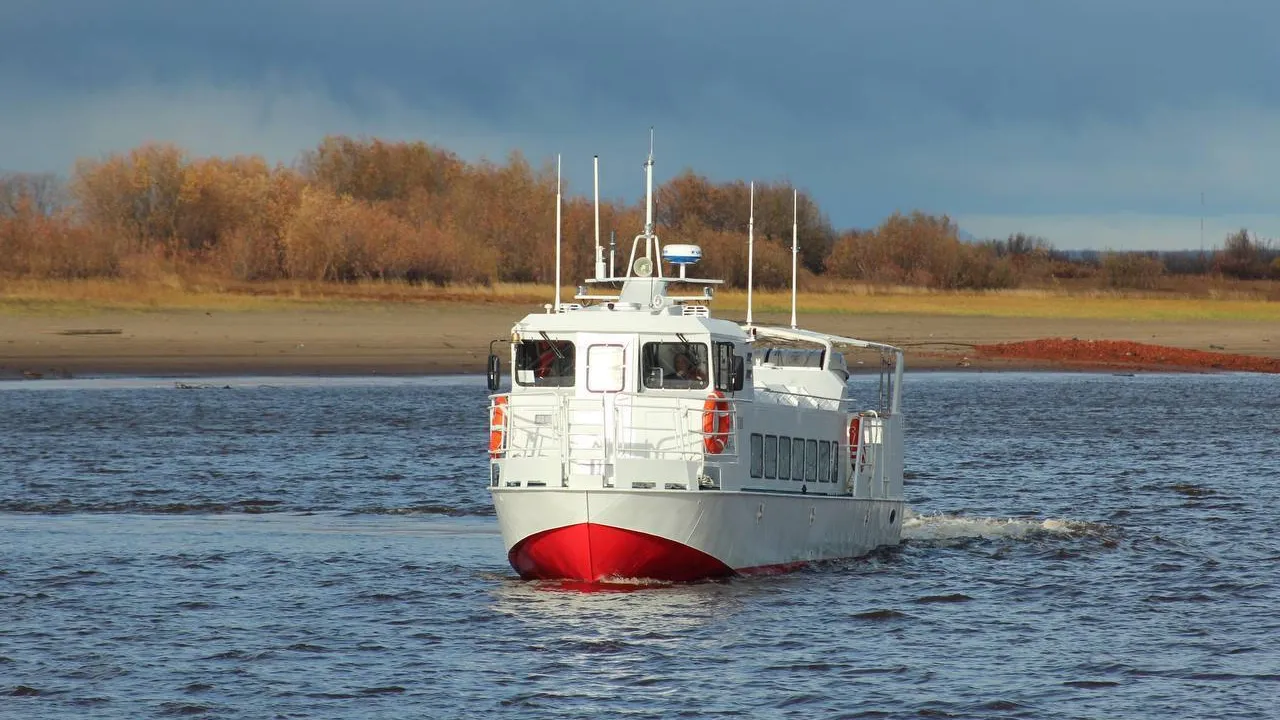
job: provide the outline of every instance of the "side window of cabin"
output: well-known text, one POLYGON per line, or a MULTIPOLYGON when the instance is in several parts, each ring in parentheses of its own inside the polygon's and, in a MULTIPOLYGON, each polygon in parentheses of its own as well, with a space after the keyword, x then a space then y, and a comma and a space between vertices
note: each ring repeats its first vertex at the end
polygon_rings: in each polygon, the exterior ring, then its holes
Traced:
POLYGON ((515 368, 514 381, 521 386, 548 387, 573 387, 575 383, 575 347, 571 341, 556 340, 549 342, 545 340, 523 340, 515 347, 515 368))
POLYGON ((750 354, 745 359, 741 356, 735 356, 733 343, 721 342, 715 344, 715 389, 725 392, 731 392, 741 390, 750 371, 750 354), (745 377, 739 377, 735 384, 734 371, 735 357, 741 368, 739 373, 745 377))
POLYGON ((831 464, 830 476, 833 483, 840 483, 842 479, 841 474, 843 465, 840 461, 840 444, 837 442, 832 443, 831 464))
POLYGON ((817 459, 818 444, 816 440, 807 440, 806 445, 804 476, 806 481, 816 481, 817 477, 817 459))
POLYGON ((763 469, 762 450, 763 446, 762 435, 758 433, 754 433, 750 435, 750 475, 754 478, 760 478, 763 474, 763 469))
POLYGON ((778 454, 778 438, 774 435, 766 435, 764 439, 764 452, 763 456, 764 464, 763 472, 765 478, 772 479, 776 477, 777 462, 778 454))
POLYGON ((715 344, 715 386, 717 390, 727 392, 731 390, 730 379, 733 345, 729 343, 720 342, 715 344))
POLYGON ((791 438, 784 436, 778 437, 777 456, 777 473, 778 479, 785 480, 790 479, 791 459, 791 438))
POLYGON ((587 390, 593 392, 619 392, 625 389, 626 365, 625 348, 620 345, 590 345, 587 350, 587 390))
POLYGON ((702 389, 708 387, 708 345, 700 343, 664 342, 647 342, 642 347, 642 374, 644 387, 651 389, 702 389))
POLYGON ((794 481, 803 481, 804 477, 804 463, 805 449, 804 440, 800 438, 794 438, 792 446, 792 465, 791 476, 794 481))
POLYGON ((828 440, 819 442, 818 463, 818 482, 830 482, 831 444, 828 440))

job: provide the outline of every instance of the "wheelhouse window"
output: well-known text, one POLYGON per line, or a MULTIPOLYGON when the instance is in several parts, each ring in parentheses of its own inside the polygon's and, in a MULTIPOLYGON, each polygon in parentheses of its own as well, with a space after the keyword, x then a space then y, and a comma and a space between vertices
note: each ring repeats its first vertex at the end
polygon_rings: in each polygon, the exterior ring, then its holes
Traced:
POLYGON ((548 387, 573 387, 575 383, 575 347, 571 341, 559 340, 523 340, 516 347, 514 380, 521 386, 548 387))
POLYGON ((815 440, 807 440, 806 447, 804 473, 804 477, 806 481, 817 481, 817 464, 818 442, 815 440))
POLYGON ((587 390, 593 392, 619 392, 625 389, 626 367, 625 348, 620 345, 592 345, 587 348, 587 390))
POLYGON ((830 472, 831 462, 831 444, 828 440, 819 442, 818 463, 818 482, 831 482, 830 472))
POLYGON ((668 342, 648 342, 643 345, 642 353, 643 359, 642 375, 645 388, 652 389, 705 389, 708 385, 708 345, 700 343, 668 342))
POLYGON ((805 441, 800 438, 794 438, 792 445, 792 450, 791 457, 792 461, 791 472, 792 479, 796 481, 803 481, 804 477, 805 441))
POLYGON ((790 479, 791 459, 791 438, 784 436, 778 438, 777 453, 777 471, 778 479, 785 480, 790 479))

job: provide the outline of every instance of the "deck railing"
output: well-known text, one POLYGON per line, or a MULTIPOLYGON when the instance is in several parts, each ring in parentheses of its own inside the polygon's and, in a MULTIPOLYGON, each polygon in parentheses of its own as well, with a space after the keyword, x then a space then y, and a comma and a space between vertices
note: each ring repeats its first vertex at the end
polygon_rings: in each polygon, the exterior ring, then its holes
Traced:
MULTIPOLYGON (((539 461, 548 485, 562 485, 574 474, 599 478, 603 487, 614 487, 610 469, 627 460, 697 463, 699 477, 712 479, 718 487, 721 471, 745 461, 746 434, 741 435, 743 414, 751 399, 721 398, 732 426, 719 453, 708 452, 711 447, 721 447, 707 440, 718 435, 716 425, 704 426, 705 399, 666 397, 628 393, 586 398, 573 397, 553 391, 531 391, 491 396, 490 418, 497 406, 504 408, 500 424, 491 423, 491 433, 497 432, 502 442, 490 453, 494 458, 539 461)), ((857 444, 847 445, 848 456, 843 491, 856 496, 884 496, 893 477, 900 476, 900 468, 889 468, 891 458, 901 456, 901 417, 862 412, 857 444)), ((687 489, 695 489, 699 483, 687 483, 687 489)), ((801 413, 812 408, 796 407, 801 413)))
POLYGON ((723 409, 712 411, 729 419, 730 431, 725 435, 719 432, 716 422, 706 423, 705 399, 668 397, 659 399, 632 393, 618 393, 589 398, 579 398, 549 391, 492 395, 489 412, 491 437, 500 437, 499 446, 490 449, 495 458, 559 458, 568 463, 610 462, 618 458, 638 458, 695 461, 705 458, 720 463, 737 462, 740 454, 737 433, 743 408, 750 400, 725 397, 717 400, 723 409), (708 446, 721 447, 708 439, 723 437, 723 448, 717 453, 707 453, 708 446), (502 407, 500 423, 494 422, 497 407, 502 407))

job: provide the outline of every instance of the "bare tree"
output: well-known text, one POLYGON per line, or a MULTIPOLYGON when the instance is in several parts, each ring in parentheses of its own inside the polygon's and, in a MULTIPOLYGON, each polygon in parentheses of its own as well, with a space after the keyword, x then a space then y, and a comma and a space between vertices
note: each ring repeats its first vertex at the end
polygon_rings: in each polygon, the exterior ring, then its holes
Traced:
POLYGON ((25 201, 31 209, 43 216, 49 216, 66 206, 67 199, 66 186, 56 175, 44 173, 9 173, 0 176, 0 217, 14 217, 18 212, 19 206, 25 201))
POLYGON ((1214 263, 1215 269, 1225 275, 1246 280, 1264 278, 1268 273, 1268 259, 1271 255, 1269 242, 1252 237, 1248 229, 1242 229, 1226 237, 1223 249, 1215 254, 1214 263))

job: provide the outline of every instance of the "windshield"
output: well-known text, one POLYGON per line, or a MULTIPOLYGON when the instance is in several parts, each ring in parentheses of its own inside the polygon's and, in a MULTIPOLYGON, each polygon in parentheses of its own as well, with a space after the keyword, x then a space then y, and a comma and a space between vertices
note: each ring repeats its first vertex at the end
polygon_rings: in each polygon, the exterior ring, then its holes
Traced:
POLYGON ((524 340, 516 346, 515 368, 514 379, 519 385, 542 387, 572 387, 575 383, 575 347, 571 341, 555 340, 549 342, 545 340, 524 340))
POLYGON ((708 387, 708 345, 699 343, 669 342, 650 342, 643 345, 643 369, 644 387, 654 389, 701 389, 708 387))

